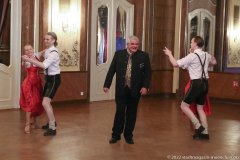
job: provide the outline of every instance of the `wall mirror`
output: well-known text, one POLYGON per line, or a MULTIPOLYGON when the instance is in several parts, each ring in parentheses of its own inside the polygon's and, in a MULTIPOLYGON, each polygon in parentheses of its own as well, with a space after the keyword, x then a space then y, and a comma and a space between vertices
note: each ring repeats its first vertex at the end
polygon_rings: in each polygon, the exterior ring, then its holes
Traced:
POLYGON ((41 50, 45 48, 43 42, 43 38, 46 33, 51 31, 57 33, 58 44, 57 48, 60 56, 60 63, 61 71, 80 71, 80 52, 81 30, 82 26, 81 22, 82 10, 82 0, 35 0, 34 3, 35 6, 34 11, 34 39, 35 41, 34 46, 37 50, 41 50))
POLYGON ((224 71, 228 72, 239 73, 240 73, 240 0, 229 0, 228 3, 228 15, 227 26, 228 24, 227 33, 227 42, 226 49, 227 47, 225 66, 224 71))
POLYGON ((116 50, 121 50, 125 48, 126 48, 126 19, 127 15, 125 10, 122 8, 124 7, 118 6, 117 10, 116 21, 116 50))
POLYGON ((188 8, 187 12, 188 16, 187 25, 187 36, 185 44, 185 49, 186 54, 190 45, 190 41, 193 36, 198 35, 203 37, 206 44, 204 50, 215 56, 217 60, 217 65, 210 69, 215 72, 240 73, 240 11, 240 0, 188 0, 187 4, 188 8))
MULTIPOLYGON (((189 0, 188 4, 189 8, 188 13, 188 32, 187 45, 190 49, 190 42, 192 38, 193 37, 197 35, 201 36, 204 40, 205 44, 203 50, 213 55, 215 54, 214 50, 215 42, 215 25, 216 5, 216 1, 212 0, 200 0, 202 1, 194 0, 189 0)), ((209 68, 209 70, 213 70, 213 68, 209 68)))
POLYGON ((97 53, 96 58, 97 56, 96 64, 99 65, 105 63, 106 63, 107 59, 107 52, 108 54, 107 45, 108 27, 108 7, 105 5, 103 5, 98 8, 97 23, 97 38, 96 36, 97 42, 97 50, 96 48, 97 53))
MULTIPOLYGON (((190 43, 190 41, 194 36, 199 35, 202 37, 203 37, 205 44, 203 49, 211 54, 215 53, 214 52, 215 36, 215 15, 205 9, 196 9, 192 11, 190 11, 188 17, 189 17, 188 32, 188 43, 190 43)), ((190 45, 191 44, 187 45, 190 46, 190 45)))
POLYGON ((205 43, 204 48, 205 51, 213 55, 214 55, 215 51, 214 52, 215 40, 215 25, 216 5, 216 1, 214 0, 200 0, 202 1, 196 0, 188 0, 188 27, 187 25, 188 30, 187 31, 188 35, 187 40, 187 47, 190 48, 190 42, 192 38, 193 37, 197 35, 201 36, 204 40, 205 43))
POLYGON ((10 20, 11 14, 11 5, 10 0, 2 0, 4 1, 0 1, 0 63, 5 65, 8 66, 10 65, 10 28, 11 18, 10 20))

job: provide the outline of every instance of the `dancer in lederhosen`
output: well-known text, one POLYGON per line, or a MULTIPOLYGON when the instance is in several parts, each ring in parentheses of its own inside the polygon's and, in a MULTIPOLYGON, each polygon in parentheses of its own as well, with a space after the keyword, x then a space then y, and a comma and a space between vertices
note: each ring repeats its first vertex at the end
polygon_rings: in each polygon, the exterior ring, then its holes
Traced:
POLYGON ((190 88, 185 95, 183 100, 181 104, 181 108, 185 115, 190 119, 193 124, 195 128, 195 134, 193 135, 193 139, 209 139, 208 128, 207 118, 205 113, 203 109, 203 106, 205 102, 207 93, 208 93, 208 70, 209 64, 216 64, 216 62, 215 58, 211 55, 203 51, 202 49, 204 45, 204 41, 200 36, 196 36, 192 38, 191 43, 191 49, 194 53, 190 53, 185 57, 179 60, 177 60, 173 57, 172 53, 166 46, 164 50, 163 50, 166 55, 168 56, 170 61, 174 67, 179 67, 188 66, 188 70, 191 81, 190 88), (197 105, 197 110, 200 120, 200 122, 198 119, 195 114, 191 111, 189 107, 194 101, 197 105))
POLYGON ((39 57, 41 56, 45 57, 43 62, 37 61, 35 59, 27 57, 28 56, 22 56, 22 59, 31 63, 41 68, 45 69, 45 79, 46 81, 44 87, 42 104, 47 114, 47 115, 49 122, 41 128, 46 130, 44 134, 44 136, 52 136, 56 135, 56 122, 52 107, 51 102, 56 93, 57 90, 60 85, 61 81, 60 72, 60 65, 59 67, 60 60, 58 52, 58 49, 56 48, 57 44, 57 35, 53 32, 47 32, 44 38, 44 42, 46 49, 44 53, 42 55, 41 53, 35 54, 39 57))

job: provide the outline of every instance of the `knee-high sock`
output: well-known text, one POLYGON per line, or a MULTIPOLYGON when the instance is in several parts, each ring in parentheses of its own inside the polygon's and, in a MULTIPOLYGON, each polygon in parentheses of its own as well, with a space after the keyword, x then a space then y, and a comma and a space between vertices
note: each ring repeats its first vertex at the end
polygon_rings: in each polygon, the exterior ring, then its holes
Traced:
POLYGON ((49 128, 53 130, 57 130, 56 129, 55 121, 49 121, 49 128))
POLYGON ((56 129, 55 122, 56 121, 55 118, 53 111, 53 110, 52 106, 50 102, 51 102, 51 99, 47 97, 44 97, 43 99, 43 103, 42 103, 45 110, 47 114, 49 121, 49 128, 54 129, 56 129))
POLYGON ((185 113, 185 114, 191 121, 195 127, 195 129, 198 129, 201 125, 199 121, 192 111, 190 110, 189 106, 190 105, 182 101, 181 106, 182 111, 185 113))
POLYGON ((208 134, 208 127, 207 118, 205 113, 203 109, 203 105, 197 105, 197 112, 198 112, 201 123, 205 129, 202 133, 207 134, 208 134))

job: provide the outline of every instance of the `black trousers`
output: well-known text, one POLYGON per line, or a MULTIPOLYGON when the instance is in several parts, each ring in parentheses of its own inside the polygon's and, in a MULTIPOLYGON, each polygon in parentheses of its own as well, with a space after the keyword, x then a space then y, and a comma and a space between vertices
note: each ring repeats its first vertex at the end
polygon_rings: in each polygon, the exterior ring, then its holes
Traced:
POLYGON ((197 104, 201 105, 205 105, 204 104, 206 100, 206 96, 208 92, 208 80, 206 79, 193 79, 195 80, 191 80, 190 88, 189 89, 185 95, 183 101, 188 104, 192 104, 194 102, 197 104))
POLYGON ((115 98, 116 104, 116 110, 113 127, 112 130, 112 137, 116 138, 120 138, 124 130, 124 136, 127 140, 127 138, 132 138, 133 136, 133 131, 135 127, 137 112, 138 105, 139 101, 139 98, 133 97, 131 94, 131 90, 127 87, 125 87, 123 96, 117 97, 115 98))
POLYGON ((53 99, 53 98, 55 95, 61 83, 61 78, 60 74, 56 74, 58 75, 46 75, 45 79, 46 81, 44 86, 43 95, 44 97, 48 97, 52 99, 53 99))

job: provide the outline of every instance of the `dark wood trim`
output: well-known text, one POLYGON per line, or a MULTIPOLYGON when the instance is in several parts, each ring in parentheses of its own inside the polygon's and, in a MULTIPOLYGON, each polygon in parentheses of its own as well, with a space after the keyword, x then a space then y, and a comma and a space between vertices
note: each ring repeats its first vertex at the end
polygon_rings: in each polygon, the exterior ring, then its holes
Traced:
MULTIPOLYGON (((137 36, 139 38, 140 42, 142 42, 143 34, 143 22, 144 6, 144 0, 126 0, 130 3, 134 5, 134 27, 133 34, 137 36)), ((141 49, 141 46, 140 47, 141 49)))
POLYGON ((22 34, 21 32, 22 39, 21 44, 21 48, 23 51, 23 47, 27 44, 31 44, 33 47, 34 43, 34 12, 34 8, 35 2, 32 0, 22 0, 22 11, 23 9, 22 16, 22 34))
POLYGON ((229 8, 228 10, 230 3, 230 1, 222 0, 225 5, 224 5, 225 7, 224 12, 225 10, 224 14, 223 23, 224 23, 223 28, 224 29, 222 29, 224 33, 222 34, 224 34, 223 37, 221 37, 223 40, 223 51, 221 55, 222 55, 222 57, 221 61, 223 65, 222 64, 221 72, 224 72, 224 68, 227 66, 228 52, 228 41, 227 32, 228 26, 229 16, 228 11, 229 13, 229 8))
POLYGON ((218 27, 215 27, 216 32, 215 33, 215 44, 218 44, 216 45, 215 46, 215 51, 214 55, 218 63, 214 67, 214 71, 222 71, 223 69, 224 64, 223 57, 225 57, 224 54, 226 39, 225 37, 226 33, 226 27, 228 27, 224 24, 228 23, 226 21, 226 17, 227 7, 226 9, 227 4, 226 0, 219 0, 218 2, 217 0, 216 11, 216 26, 218 27))
MULTIPOLYGON (((31 0, 22 0, 22 17, 21 40, 21 50, 22 52, 20 53, 21 55, 24 54, 23 51, 25 45, 29 44, 33 46, 34 46, 34 41, 35 43, 34 36, 34 11, 35 1, 31 0)), ((21 70, 21 82, 22 82, 24 78, 26 73, 25 72, 23 68, 21 70)))
POLYGON ((146 14, 145 31, 145 50, 149 53, 150 57, 151 60, 153 56, 152 53, 153 55, 153 46, 152 48, 153 42, 153 38, 152 40, 153 34, 152 30, 153 26, 153 11, 152 13, 153 9, 153 0, 150 0, 146 2, 146 14))
POLYGON ((88 5, 87 0, 81 0, 81 14, 80 21, 81 19, 80 42, 80 71, 87 71, 87 63, 86 63, 88 58, 87 54, 88 48, 88 29, 90 29, 89 25, 88 24, 89 15, 88 12, 88 5))
POLYGON ((87 43, 88 43, 87 52, 86 61, 89 63, 86 65, 88 73, 87 78, 87 83, 88 81, 87 85, 88 93, 87 98, 88 96, 88 101, 90 101, 90 77, 91 79, 90 75, 91 61, 91 36, 92 38, 91 30, 92 24, 91 26, 92 15, 91 10, 92 12, 92 0, 88 0, 88 5, 87 14, 88 12, 87 25, 88 31, 87 38, 88 36, 87 43))
POLYGON ((45 49, 43 41, 43 38, 46 32, 47 34, 48 30, 48 0, 42 0, 40 1, 39 2, 39 50, 41 50, 45 49))

